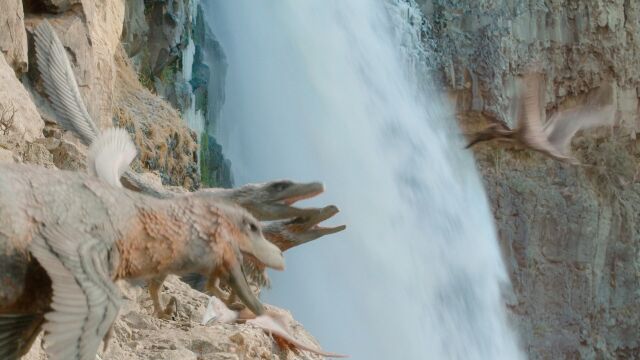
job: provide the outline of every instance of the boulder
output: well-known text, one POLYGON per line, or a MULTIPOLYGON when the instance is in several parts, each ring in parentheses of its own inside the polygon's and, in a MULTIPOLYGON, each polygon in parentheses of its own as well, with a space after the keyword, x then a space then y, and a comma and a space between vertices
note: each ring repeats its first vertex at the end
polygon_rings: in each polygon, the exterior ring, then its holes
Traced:
POLYGON ((8 133, 20 135, 26 141, 32 141, 42 136, 42 130, 44 126, 44 122, 41 118, 36 107, 32 101, 30 95, 22 84, 17 78, 14 71, 5 60, 4 56, 0 56, 0 90, 0 129, 8 126, 8 133))
POLYGON ((21 0, 3 0, 0 3, 0 50, 4 55, 6 61, 18 74, 26 72, 28 67, 27 52, 27 37, 24 25, 24 18, 23 5, 21 0))

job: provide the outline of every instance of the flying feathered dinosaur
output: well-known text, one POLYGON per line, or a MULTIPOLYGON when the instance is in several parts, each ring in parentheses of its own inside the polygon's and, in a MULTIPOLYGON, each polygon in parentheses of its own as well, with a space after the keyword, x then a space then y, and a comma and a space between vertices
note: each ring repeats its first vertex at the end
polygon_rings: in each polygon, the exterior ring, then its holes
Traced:
MULTIPOLYGON (((38 69, 42 76, 45 90, 58 116, 59 123, 63 128, 76 134, 84 144, 98 149, 98 153, 106 154, 105 158, 89 157, 87 166, 89 171, 115 186, 120 186, 120 179, 127 188, 160 198, 170 198, 181 195, 155 185, 129 169, 118 169, 113 165, 122 159, 128 159, 132 151, 114 142, 113 138, 103 138, 106 142, 94 144, 100 133, 99 129, 88 113, 79 92, 76 81, 64 49, 54 30, 45 19, 35 30, 35 44, 38 69), (115 178, 114 173, 125 171, 121 179, 115 178), (113 151, 99 151, 104 146, 110 146, 113 151), (109 153, 114 158, 108 159, 109 153)), ((344 230, 344 226, 326 228, 317 226, 318 222, 312 222, 320 214, 326 214, 328 209, 333 216, 338 210, 335 206, 318 209, 302 209, 291 206, 297 201, 315 196, 324 191, 321 183, 297 183, 284 180, 260 184, 250 184, 234 189, 202 189, 197 192, 210 195, 213 200, 224 199, 234 202, 245 208, 259 220, 265 221, 295 218, 297 223, 291 225, 291 232, 287 224, 273 225, 265 235, 269 238, 287 238, 290 245, 301 244, 320 237, 344 230), (304 219, 311 219, 303 232, 299 230, 304 223, 304 219)), ((249 271, 249 278, 261 285, 269 284, 264 271, 259 271, 265 266, 248 258, 245 262, 249 271)), ((159 277, 150 283, 150 291, 156 312, 159 315, 167 313, 161 306, 158 294, 164 279, 159 277)))
POLYGON ((580 130, 613 124, 615 110, 612 93, 613 89, 610 85, 603 85, 588 97, 586 104, 566 110, 557 112, 546 121, 540 100, 540 93, 541 75, 531 73, 524 77, 518 100, 519 115, 516 129, 511 129, 502 123, 493 124, 483 130, 473 134, 471 140, 465 148, 469 148, 480 142, 494 140, 498 140, 515 143, 527 148, 537 151, 557 160, 579 165, 579 161, 572 156, 570 146, 572 137, 580 130))
POLYGON ((26 353, 41 327, 45 330, 44 345, 50 359, 94 359, 99 344, 108 332, 119 308, 120 296, 112 281, 120 279, 146 279, 168 274, 198 273, 225 277, 246 306, 256 314, 263 314, 265 309, 250 289, 241 266, 243 254, 254 257, 271 267, 283 269, 284 261, 281 251, 263 237, 259 222, 243 208, 222 200, 215 202, 198 194, 187 195, 170 199, 159 199, 112 186, 93 176, 26 165, 11 165, 0 166, 0 284, 0 359, 15 359, 26 353))

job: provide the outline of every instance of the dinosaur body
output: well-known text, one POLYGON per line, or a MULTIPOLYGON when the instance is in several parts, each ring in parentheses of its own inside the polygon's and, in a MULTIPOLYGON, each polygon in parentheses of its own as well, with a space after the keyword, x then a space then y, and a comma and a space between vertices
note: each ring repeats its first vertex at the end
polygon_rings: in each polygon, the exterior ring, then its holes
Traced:
MULTIPOLYGON (((3 359, 25 351, 40 325, 44 314, 57 306, 55 291, 59 273, 65 273, 67 257, 77 262, 96 253, 95 248, 88 248, 82 253, 83 244, 99 244, 104 251, 96 260, 100 267, 108 269, 103 284, 119 279, 147 279, 168 274, 197 273, 223 275, 251 310, 257 313, 264 312, 261 304, 250 291, 240 265, 241 259, 240 251, 251 253, 253 244, 264 240, 256 220, 242 208, 223 202, 215 203, 197 196, 186 196, 168 200, 158 199, 111 186, 96 178, 86 175, 25 165, 2 165, 0 169, 0 280, 5 286, 0 287, 0 354, 3 359), (11 337, 20 339, 19 349, 12 348, 3 340, 11 337), (16 326, 24 321, 22 328, 16 326)), ((95 280, 98 276, 83 265, 76 273, 95 280)), ((71 275, 63 280, 73 283, 71 275)))
MULTIPOLYGON (((113 141, 116 137, 109 138, 101 135, 99 129, 86 111, 86 107, 80 96, 75 78, 64 49, 53 29, 45 19, 35 30, 35 44, 38 68, 42 76, 44 88, 58 116, 59 124, 65 129, 72 132, 86 145, 92 147, 87 166, 89 171, 115 187, 122 186, 161 199, 170 199, 182 196, 190 196, 183 193, 176 193, 153 184, 128 168, 131 158, 131 151, 124 141, 113 141)), ((298 183, 285 180, 259 184, 250 184, 234 189, 202 189, 195 193, 214 202, 225 200, 233 202, 243 207, 259 220, 264 221, 315 218, 324 209, 302 209, 291 206, 297 201, 315 196, 325 191, 321 183, 298 183)), ((276 239, 286 238, 288 247, 295 246, 327 234, 343 230, 344 226, 318 230, 309 228, 312 232, 288 231, 291 224, 283 224, 274 228, 268 235, 276 239), (277 232, 286 231, 282 235, 277 232)), ((249 278, 261 285, 268 285, 268 280, 264 271, 265 264, 252 257, 246 257, 244 262, 249 278)), ((166 316, 167 312, 161 305, 159 294, 165 275, 160 274, 148 283, 156 314, 166 316)), ((205 280, 201 275, 194 275, 194 280, 201 283, 205 280)), ((301 228, 295 223, 296 229, 301 228)))
POLYGON ((466 148, 469 148, 480 142, 495 140, 512 143, 537 151, 556 160, 573 164, 580 164, 571 154, 570 145, 572 137, 580 130, 601 126, 612 125, 615 115, 615 108, 612 95, 613 87, 605 85, 591 93, 585 105, 558 112, 548 119, 541 109, 540 93, 542 80, 540 75, 532 74, 527 74, 523 80, 518 101, 520 110, 516 129, 511 129, 502 123, 493 124, 473 135, 466 148))

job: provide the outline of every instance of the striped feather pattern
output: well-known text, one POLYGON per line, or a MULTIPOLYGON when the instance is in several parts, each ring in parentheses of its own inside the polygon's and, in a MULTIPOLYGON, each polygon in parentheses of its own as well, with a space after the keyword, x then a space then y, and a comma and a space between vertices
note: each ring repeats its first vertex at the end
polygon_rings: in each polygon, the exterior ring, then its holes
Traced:
POLYGON ((42 231, 42 236, 34 239, 29 250, 51 277, 53 290, 52 311, 44 315, 47 322, 42 326, 45 331, 44 348, 50 360, 94 360, 100 343, 104 339, 117 315, 120 304, 119 290, 111 280, 109 264, 109 249, 105 244, 73 229, 57 227, 45 227, 42 231))
POLYGON ((37 64, 44 83, 44 88, 58 117, 59 124, 66 130, 75 132, 87 147, 99 135, 99 130, 90 116, 81 97, 73 71, 64 48, 53 28, 47 20, 43 20, 35 31, 35 44, 37 64))
POLYGON ((111 128, 102 133, 90 146, 87 158, 87 169, 90 174, 99 178, 113 186, 122 187, 120 180, 121 176, 125 173, 137 153, 136 148, 126 130, 119 128, 111 128))

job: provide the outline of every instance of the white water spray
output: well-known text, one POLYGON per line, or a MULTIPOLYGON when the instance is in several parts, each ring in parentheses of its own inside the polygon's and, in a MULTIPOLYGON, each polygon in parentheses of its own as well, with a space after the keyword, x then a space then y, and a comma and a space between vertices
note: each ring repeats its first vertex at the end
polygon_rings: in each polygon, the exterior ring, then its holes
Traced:
POLYGON ((350 354, 355 359, 522 359, 506 320, 499 287, 507 282, 485 194, 470 155, 462 150, 453 116, 438 96, 428 90, 419 90, 424 84, 418 75, 426 56, 410 19, 415 19, 416 9, 408 1, 337 0, 299 1, 216 0, 209 4, 209 19, 226 53, 229 64, 225 104, 221 116, 219 133, 238 184, 288 177, 299 181, 322 180, 329 191, 311 205, 334 203, 340 206, 339 221, 349 225, 346 231, 287 252, 288 271, 272 275, 274 289, 267 294, 267 300, 291 310, 326 349, 350 354))
MULTIPOLYGON (((195 131, 198 139, 200 139, 205 127, 205 116, 203 112, 196 109, 196 99, 195 94, 191 91, 189 107, 185 109, 182 117, 190 129, 195 131)), ((192 71, 196 49, 193 39, 189 37, 186 48, 182 52, 182 69, 184 80, 188 83, 192 78, 192 71)), ((188 11, 190 18, 195 21, 197 14, 197 8, 199 4, 199 0, 193 0, 188 3, 187 11, 188 11)))

